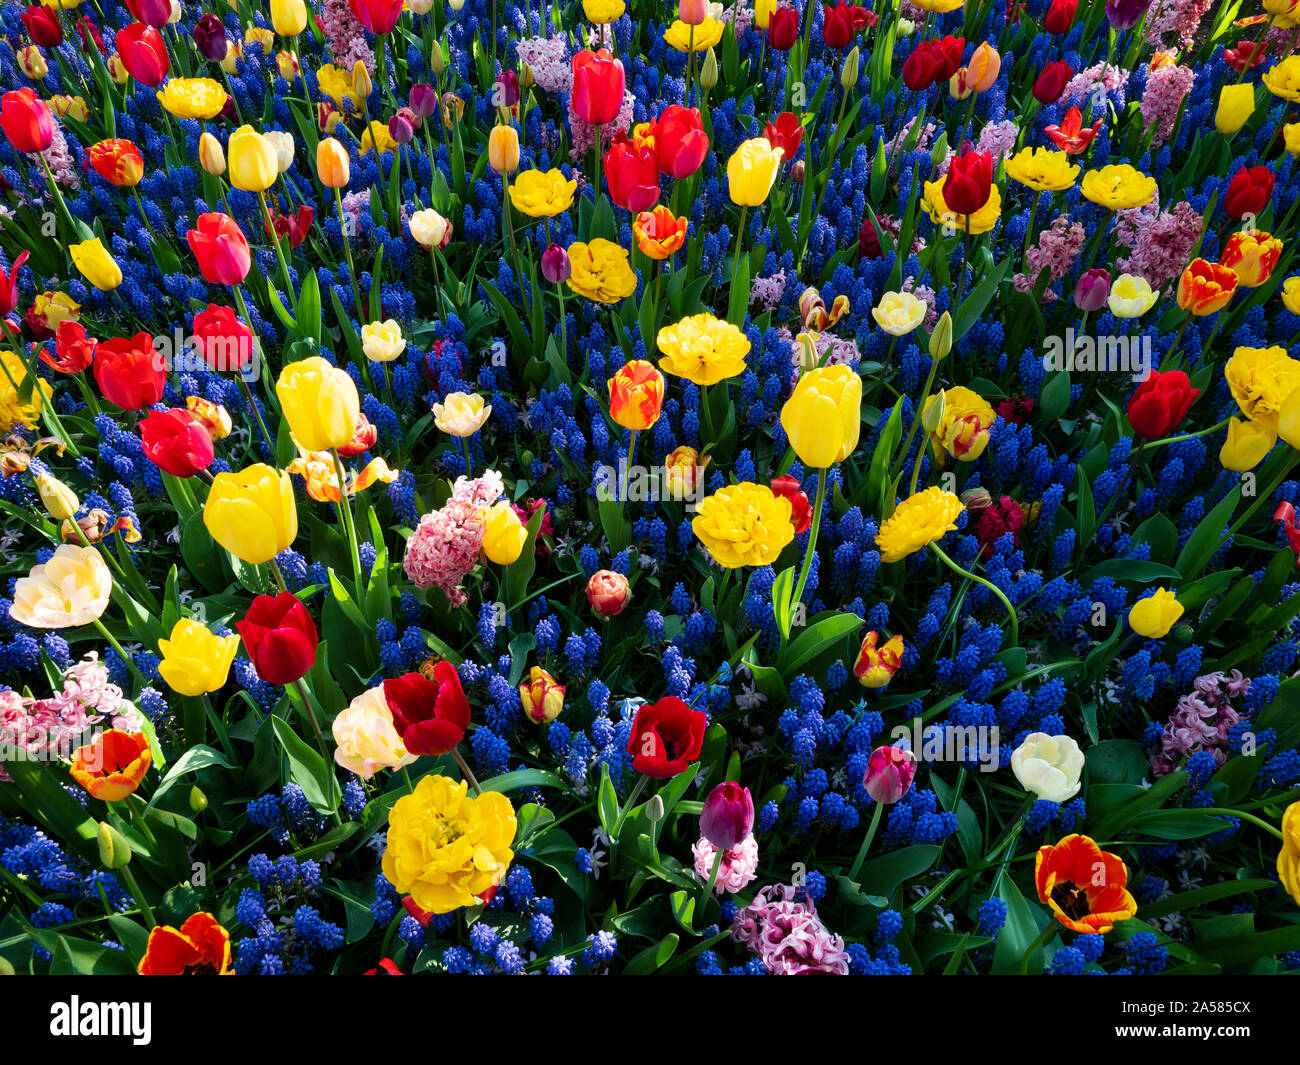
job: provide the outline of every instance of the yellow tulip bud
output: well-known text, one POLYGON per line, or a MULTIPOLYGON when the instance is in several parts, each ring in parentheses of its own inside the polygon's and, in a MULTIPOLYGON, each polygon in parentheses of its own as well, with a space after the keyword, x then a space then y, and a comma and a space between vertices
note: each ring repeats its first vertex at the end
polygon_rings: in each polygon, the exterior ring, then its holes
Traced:
POLYGON ((781 409, 780 421, 798 458, 808 467, 824 469, 847 458, 858 446, 861 422, 862 381, 857 371, 840 363, 805 372, 800 378, 790 398, 781 409))
POLYGON ((77 495, 66 485, 47 471, 40 474, 37 478, 37 489, 43 504, 50 515, 57 521, 63 521, 73 517, 76 513, 80 505, 77 495))
POLYGON ((727 164, 727 173, 730 197, 735 204, 754 208, 765 202, 775 181, 784 154, 781 149, 774 148, 766 138, 758 137, 743 142, 730 157, 727 164))
POLYGON ((205 130, 200 137, 199 146, 199 157, 202 168, 209 174, 213 176, 220 176, 226 172, 226 160, 224 150, 215 136, 205 130))
POLYGON ((203 512, 204 525, 217 543, 243 561, 254 565, 267 562, 290 545, 297 535, 298 523, 293 487, 289 474, 264 464, 253 464, 238 472, 220 472, 213 480, 203 512))
POLYGON ((277 382, 276 392, 294 437, 305 448, 312 451, 324 451, 345 446, 353 439, 360 413, 359 394, 351 377, 318 355, 284 366, 277 382))
POLYGON ((357 60, 352 71, 352 78, 353 92, 358 100, 365 101, 373 92, 373 82, 365 65, 361 60, 357 60))
POLYGON ((527 537, 527 531, 509 502, 501 501, 494 505, 488 513, 483 541, 483 551, 490 561, 499 565, 510 565, 519 558, 527 537))
POLYGON ((228 142, 228 158, 231 184, 238 189, 251 192, 262 192, 271 187, 279 174, 277 154, 273 141, 248 125, 243 125, 231 135, 228 142))
POLYGON ((1163 587, 1157 589, 1153 595, 1136 603, 1129 612, 1128 619, 1130 627, 1140 635, 1150 639, 1157 639, 1165 637, 1184 612, 1183 606, 1179 604, 1174 594, 1163 587))
POLYGON ((120 268, 99 237, 69 246, 69 250, 75 267, 91 285, 102 291, 110 291, 117 288, 122 282, 123 276, 120 268))
POLYGON ((430 60, 430 65, 435 75, 440 76, 445 70, 446 62, 444 53, 442 48, 440 42, 434 40, 430 60))
POLYGON ((107 869, 124 869, 132 860, 132 852, 129 844, 121 834, 111 825, 106 822, 100 822, 97 837, 98 853, 101 865, 107 869))
POLYGON ((495 125, 491 131, 488 146, 489 164, 494 171, 499 174, 513 173, 519 166, 520 152, 518 133, 512 125, 495 125))
POLYGON ((1221 465, 1226 469, 1240 473, 1253 469, 1260 463, 1276 443, 1278 434, 1265 424, 1233 417, 1229 422, 1227 436, 1219 455, 1221 465))
POLYGON ((1216 130, 1225 135, 1231 135, 1236 133, 1250 117, 1255 107, 1255 90, 1252 83, 1225 85, 1221 90, 1215 117, 1216 130))

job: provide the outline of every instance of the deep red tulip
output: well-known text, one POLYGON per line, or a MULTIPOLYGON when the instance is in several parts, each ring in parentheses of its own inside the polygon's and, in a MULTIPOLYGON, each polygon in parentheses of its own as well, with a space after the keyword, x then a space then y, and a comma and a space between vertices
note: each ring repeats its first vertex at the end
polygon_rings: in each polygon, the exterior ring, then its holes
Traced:
POLYGON ((316 626, 307 608, 292 592, 282 592, 275 596, 261 595, 255 598, 243 620, 235 624, 249 658, 261 679, 270 684, 284 685, 294 683, 308 673, 314 665, 319 637, 316 626))
POLYGON ((85 329, 81 324, 70 320, 63 320, 58 326, 55 335, 57 357, 51 357, 48 351, 42 350, 40 357, 48 365, 62 373, 75 373, 86 369, 93 361, 97 341, 87 336, 85 329))
POLYGON ((30 154, 44 151, 49 148, 53 140, 54 127, 53 118, 46 104, 38 98, 31 88, 25 87, 18 90, 4 93, 0 100, 0 125, 9 141, 17 151, 30 154))
POLYGON ((700 112, 695 108, 688 108, 673 104, 667 107, 652 125, 655 158, 659 171, 678 179, 688 177, 699 169, 709 150, 709 139, 704 131, 700 112))
POLYGON ((1258 216, 1268 203, 1273 190, 1274 176, 1265 165, 1238 169, 1233 176, 1223 199, 1224 210, 1230 217, 1241 219, 1249 214, 1258 216))
POLYGON ((220 62, 224 60, 229 50, 229 46, 224 25, 216 15, 209 13, 199 18, 192 31, 192 36, 200 53, 210 62, 220 62))
POLYGON ((647 143, 636 144, 619 131, 604 158, 603 168, 611 199, 618 205, 635 213, 646 211, 659 200, 659 170, 654 149, 647 143))
POLYGON ((771 481, 771 488, 775 495, 789 499, 792 509, 791 518, 796 535, 806 531, 810 526, 812 515, 811 505, 798 480, 791 475, 782 475, 771 481))
POLYGON ((990 152, 969 152, 952 158, 943 187, 943 198, 949 209, 956 214, 969 216, 979 211, 990 199, 993 166, 990 152))
POLYGON ((63 34, 61 25, 55 12, 49 8, 34 4, 26 8, 20 16, 34 44, 43 47, 56 47, 63 41, 63 34))
POLYGON ((1240 74, 1259 65, 1266 57, 1266 52, 1264 44, 1260 42, 1243 41, 1235 48, 1228 48, 1224 50, 1223 57, 1225 62, 1233 69, 1240 74))
POLYGON ((1045 105, 1057 102, 1073 75, 1073 68, 1062 59, 1048 64, 1035 81, 1032 90, 1033 97, 1041 104, 1045 105))
POLYGON ((18 280, 19 272, 29 257, 30 253, 24 249, 17 257, 8 273, 0 269, 0 318, 6 317, 15 310, 18 302, 18 280))
MULTIPOLYGON (((273 217, 275 235, 288 237, 291 248, 297 248, 306 237, 314 221, 314 210, 311 206, 303 204, 294 215, 285 215, 275 211, 273 217)), ((272 229, 264 223, 269 237, 272 229)))
POLYGON ((102 342, 97 346, 93 366, 95 379, 105 398, 124 410, 139 410, 160 402, 168 374, 162 358, 154 348, 152 335, 142 331, 131 338, 116 338, 102 342))
POLYGON ((822 5, 823 21, 822 32, 823 40, 827 47, 834 49, 846 48, 857 34, 858 28, 852 13, 853 9, 845 0, 841 0, 833 7, 822 5))
POLYGON ((401 14, 405 0, 349 0, 349 5, 353 13, 366 29, 377 35, 387 34, 393 30, 401 14))
POLYGON ((778 7, 770 16, 768 31, 769 45, 777 51, 790 51, 798 37, 799 31, 799 17, 793 9, 778 7))
POLYGON ((912 91, 923 91, 938 83, 947 82, 960 66, 965 45, 964 38, 949 35, 921 43, 908 57, 903 66, 902 74, 905 85, 912 91))
POLYGON ((172 409, 165 411, 151 411, 138 425, 144 453, 161 470, 179 478, 188 478, 209 467, 214 459, 214 445, 209 430, 186 409, 172 409))
POLYGON ((782 112, 765 125, 763 135, 773 147, 781 148, 783 161, 792 161, 801 146, 804 129, 798 116, 791 112, 782 112))
POLYGON ((1192 388, 1185 372, 1179 370, 1164 372, 1152 370, 1147 378, 1138 386, 1128 404, 1127 412, 1130 423, 1137 434, 1151 440, 1165 438, 1179 425, 1200 393, 1200 389, 1192 388))
POLYGON ((692 709, 678 697, 667 696, 655 703, 642 705, 637 711, 626 749, 633 755, 633 769, 655 779, 669 779, 684 771, 699 758, 707 722, 706 714, 692 709))
POLYGON ((1044 18, 1043 28, 1047 32, 1054 35, 1063 34, 1069 30, 1073 23, 1077 10, 1078 0, 1053 0, 1044 18))
POLYGON ((603 125, 615 119, 622 108, 625 91, 625 74, 621 61, 613 58, 606 49, 597 51, 583 50, 574 55, 571 62, 572 76, 572 106, 579 119, 590 125, 603 125))
POLYGON ((458 745, 470 721, 470 709, 456 669, 445 659, 434 665, 431 678, 419 673, 408 673, 399 678, 383 680, 384 694, 392 714, 395 727, 409 753, 419 755, 444 755, 458 745))
POLYGON ((251 266, 251 254, 247 240, 236 222, 228 216, 220 213, 205 213, 196 219, 196 228, 187 231, 187 241, 206 280, 213 284, 234 285, 242 283, 251 266))
POLYGON ((165 42, 159 31, 141 22, 135 22, 117 32, 116 41, 119 58, 130 75, 141 84, 151 87, 157 86, 169 72, 170 64, 165 42))

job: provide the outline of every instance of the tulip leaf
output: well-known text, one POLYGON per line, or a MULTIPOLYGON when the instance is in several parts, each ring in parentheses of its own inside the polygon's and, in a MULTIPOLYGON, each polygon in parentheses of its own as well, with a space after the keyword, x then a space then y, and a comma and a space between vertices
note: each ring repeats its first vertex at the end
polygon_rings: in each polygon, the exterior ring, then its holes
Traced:
POLYGON ((1241 497, 1241 488, 1239 484, 1233 488, 1199 523, 1184 545, 1175 565, 1177 570, 1186 578, 1195 578, 1224 543, 1225 531, 1236 504, 1241 497))
POLYGON ((805 664, 843 640, 862 625, 862 617, 846 612, 836 612, 817 619, 789 645, 779 664, 782 673, 788 677, 805 664))
POLYGON ((653 973, 662 967, 674 954, 681 939, 676 933, 670 933, 659 942, 635 955, 623 969, 624 974, 633 975, 644 975, 653 973))
POLYGON ((597 808, 601 824, 607 835, 611 834, 618 818, 620 806, 610 774, 608 764, 602 762, 598 789, 597 808))
POLYGON ((288 761, 290 779, 301 787, 304 795, 310 805, 319 812, 328 814, 336 811, 341 800, 341 790, 332 766, 326 763, 322 755, 300 738, 289 723, 282 718, 272 715, 269 719, 274 736, 288 761))
POLYGON ((145 809, 150 809, 187 774, 213 766, 231 769, 237 768, 214 748, 203 744, 198 744, 185 751, 170 767, 159 783, 145 809))

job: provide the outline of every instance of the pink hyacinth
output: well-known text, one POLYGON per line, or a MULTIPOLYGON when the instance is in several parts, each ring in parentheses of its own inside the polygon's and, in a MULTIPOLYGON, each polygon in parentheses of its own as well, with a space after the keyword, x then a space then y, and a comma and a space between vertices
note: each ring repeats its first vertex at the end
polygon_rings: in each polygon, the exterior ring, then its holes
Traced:
POLYGON ((732 938, 756 953, 773 975, 793 975, 816 974, 847 975, 849 971, 848 957, 842 937, 830 932, 817 917, 815 903, 804 891, 791 885, 770 885, 759 892, 750 904, 738 912, 731 928, 732 938))
POLYGON ((447 596, 453 607, 461 607, 468 599, 460 584, 478 562, 486 527, 482 508, 453 497, 440 509, 422 517, 407 543, 403 567, 408 578, 419 588, 439 588, 447 596))
POLYGON ((1129 250, 1129 256, 1117 259, 1120 271, 1144 277, 1154 289, 1162 288, 1181 274, 1191 260, 1192 254, 1202 230, 1202 218, 1187 202, 1180 202, 1168 211, 1161 211, 1157 202, 1145 206, 1118 211, 1116 215, 1115 241, 1129 250))
MULTIPOLYGON (((1069 272, 1081 251, 1087 235, 1086 231, 1080 223, 1071 223, 1067 215, 1059 215, 1048 228, 1041 232, 1035 244, 1031 246, 1026 255, 1027 271, 1015 276, 1013 282, 1017 291, 1030 292, 1034 290, 1041 272, 1046 268, 1049 272, 1049 286, 1057 282, 1069 272)), ((1050 287, 1043 292, 1043 302, 1052 302, 1058 297, 1050 287)))
POLYGON ((1191 90, 1195 77, 1193 70, 1188 67, 1171 64, 1159 68, 1149 75, 1140 105, 1145 129, 1149 131, 1153 125, 1155 130, 1151 144, 1154 149, 1163 144, 1172 134, 1175 122, 1183 101, 1191 90))
POLYGON ((572 79, 568 44, 563 36, 545 37, 526 38, 517 45, 518 59, 529 66, 536 84, 542 91, 556 93, 569 91, 572 79))
POLYGON ((375 64, 374 54, 367 42, 364 28, 351 10, 348 0, 324 0, 320 13, 320 24, 335 65, 346 71, 351 71, 357 61, 361 61, 373 75, 375 64))
MULTIPOLYGON (((757 842, 752 833, 730 850, 724 852, 714 887, 715 894, 737 893, 756 878, 759 853, 757 842)), ((711 873, 717 850, 707 839, 701 837, 692 847, 695 871, 706 883, 711 873)))
POLYGON ((750 304, 758 303, 762 309, 771 311, 778 305, 783 297, 787 283, 786 271, 782 269, 770 277, 760 277, 753 279, 749 299, 750 304))
POLYGON ((1123 90, 1127 84, 1130 71, 1116 66, 1109 66, 1103 62, 1094 65, 1075 75, 1066 85, 1060 104, 1064 108, 1074 105, 1082 106, 1100 89, 1108 96, 1115 94, 1112 101, 1117 108, 1122 108, 1125 102, 1123 90))
POLYGON ((1171 48, 1176 43, 1184 49, 1191 47, 1195 41, 1201 20, 1213 5, 1213 0, 1154 0, 1146 18, 1145 41, 1157 49, 1171 48))
POLYGON ((70 189, 79 189, 81 185, 80 175, 75 160, 70 151, 61 124, 55 120, 53 137, 50 147, 42 154, 57 184, 70 189))
POLYGON ((1150 756, 1153 777, 1163 777, 1178 768, 1185 758, 1202 751, 1212 751, 1216 765, 1223 765, 1227 758, 1229 733, 1242 719, 1231 703, 1230 698, 1246 695, 1252 682, 1234 669, 1230 676, 1220 672, 1203 675, 1194 681, 1192 692, 1182 696, 1164 729, 1159 749, 1150 756))

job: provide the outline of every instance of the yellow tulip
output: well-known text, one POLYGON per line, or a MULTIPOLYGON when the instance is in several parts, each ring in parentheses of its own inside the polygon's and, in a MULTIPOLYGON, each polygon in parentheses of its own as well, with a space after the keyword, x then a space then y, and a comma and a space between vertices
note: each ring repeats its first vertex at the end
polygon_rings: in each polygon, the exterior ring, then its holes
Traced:
POLYGON ((1288 806, 1283 815, 1281 823, 1282 835, 1282 845, 1279 852, 1276 865, 1278 876, 1283 886, 1293 899, 1300 905, 1300 800, 1288 806))
POLYGON ((437 428, 449 435, 462 438, 470 436, 478 431, 490 415, 492 409, 490 405, 485 405, 483 397, 476 393, 451 392, 447 395, 442 403, 433 403, 432 410, 437 428))
POLYGON ((121 269, 105 247, 102 240, 98 237, 70 246, 69 250, 74 264, 78 270, 91 285, 102 291, 110 291, 115 289, 122 283, 123 277, 121 269))
POLYGON ((1282 404, 1277 417, 1277 435, 1293 448, 1300 449, 1300 388, 1295 388, 1289 395, 1282 404))
POLYGON ((514 126, 504 125, 495 125, 489 134, 488 153, 490 167, 498 174, 512 173, 518 168, 520 159, 520 150, 518 134, 514 126))
POLYGON ((1256 467, 1277 442, 1277 433, 1267 425, 1233 417, 1229 422, 1227 436, 1219 455, 1221 465, 1226 469, 1239 473, 1248 471, 1256 467))
POLYGON ((1282 297, 1283 303, 1287 310, 1294 314, 1300 315, 1300 275, 1296 275, 1286 279, 1282 287, 1282 297))
POLYGON ((48 513, 57 521, 64 521, 74 516, 80 505, 78 498, 71 488, 47 471, 38 475, 36 483, 39 496, 48 513))
POLYGON ((158 664, 158 672, 171 688, 179 694, 192 697, 215 691, 224 686, 239 643, 238 635, 220 637, 212 634, 202 625, 188 618, 177 620, 169 638, 159 640, 158 646, 163 658, 158 664))
POLYGON ((237 472, 220 472, 213 480, 203 512, 204 525, 217 543, 243 561, 254 565, 268 562, 293 542, 299 528, 291 476, 259 462, 237 472))
POLYGON ((97 620, 108 606, 113 586, 112 575, 95 547, 64 544, 57 548, 47 562, 34 566, 26 577, 19 578, 15 583, 9 615, 14 621, 32 628, 61 629, 87 625, 97 620))
POLYGON ((200 163, 205 172, 213 176, 220 176, 226 172, 226 162, 224 150, 217 138, 205 130, 200 137, 199 146, 199 155, 200 163))
POLYGON ((380 322, 371 322, 363 327, 361 333, 363 351, 367 359, 372 362, 388 363, 395 360, 403 353, 407 345, 399 324, 393 318, 380 322))
POLYGON ((162 107, 174 116, 186 119, 211 120, 221 113, 224 108, 227 97, 226 89, 216 80, 208 78, 183 78, 171 77, 156 94, 162 107))
POLYGON ((1252 83, 1225 85, 1221 90, 1215 117, 1216 130, 1225 135, 1235 134, 1251 116, 1255 107, 1255 90, 1252 83))
POLYGON ((336 189, 345 188, 350 181, 350 164, 348 152, 338 140, 328 137, 319 141, 317 147, 317 164, 318 176, 323 186, 336 189))
POLYGON ((519 558, 528 534, 510 503, 506 501, 499 501, 488 511, 483 541, 483 551, 490 561, 499 565, 510 565, 519 558))
POLYGON ((860 435, 862 383, 859 374, 850 367, 838 364, 809 371, 801 376, 792 395, 782 408, 780 421, 796 454, 806 466, 822 469, 844 460, 856 449, 860 435))
POLYGON ((276 392, 295 439, 309 451, 325 451, 345 446, 353 439, 360 413, 359 394, 351 377, 318 355, 284 366, 277 382, 276 392))
POLYGON ((279 174, 276 148, 272 141, 249 125, 243 125, 231 135, 228 142, 227 151, 231 184, 238 189, 251 192, 262 192, 271 187, 279 174))
POLYGON ((270 0, 271 21, 276 33, 284 37, 294 37, 303 31, 307 24, 307 10, 303 0, 270 0))
POLYGON ((727 164, 727 173, 730 196, 733 202, 741 206, 756 207, 765 202, 775 181, 783 156, 782 149, 774 148, 766 138, 758 137, 743 142, 730 157, 727 164))
POLYGON ((526 714, 533 721, 539 724, 544 722, 548 723, 554 721, 562 711, 565 694, 565 687, 559 684, 554 676, 539 666, 534 666, 530 669, 528 681, 519 685, 521 701, 526 714))
POLYGON ((1140 635, 1154 640, 1165 637, 1184 612, 1183 606, 1179 603, 1173 593, 1162 587, 1157 589, 1153 595, 1136 603, 1129 612, 1128 619, 1130 627, 1140 635))

